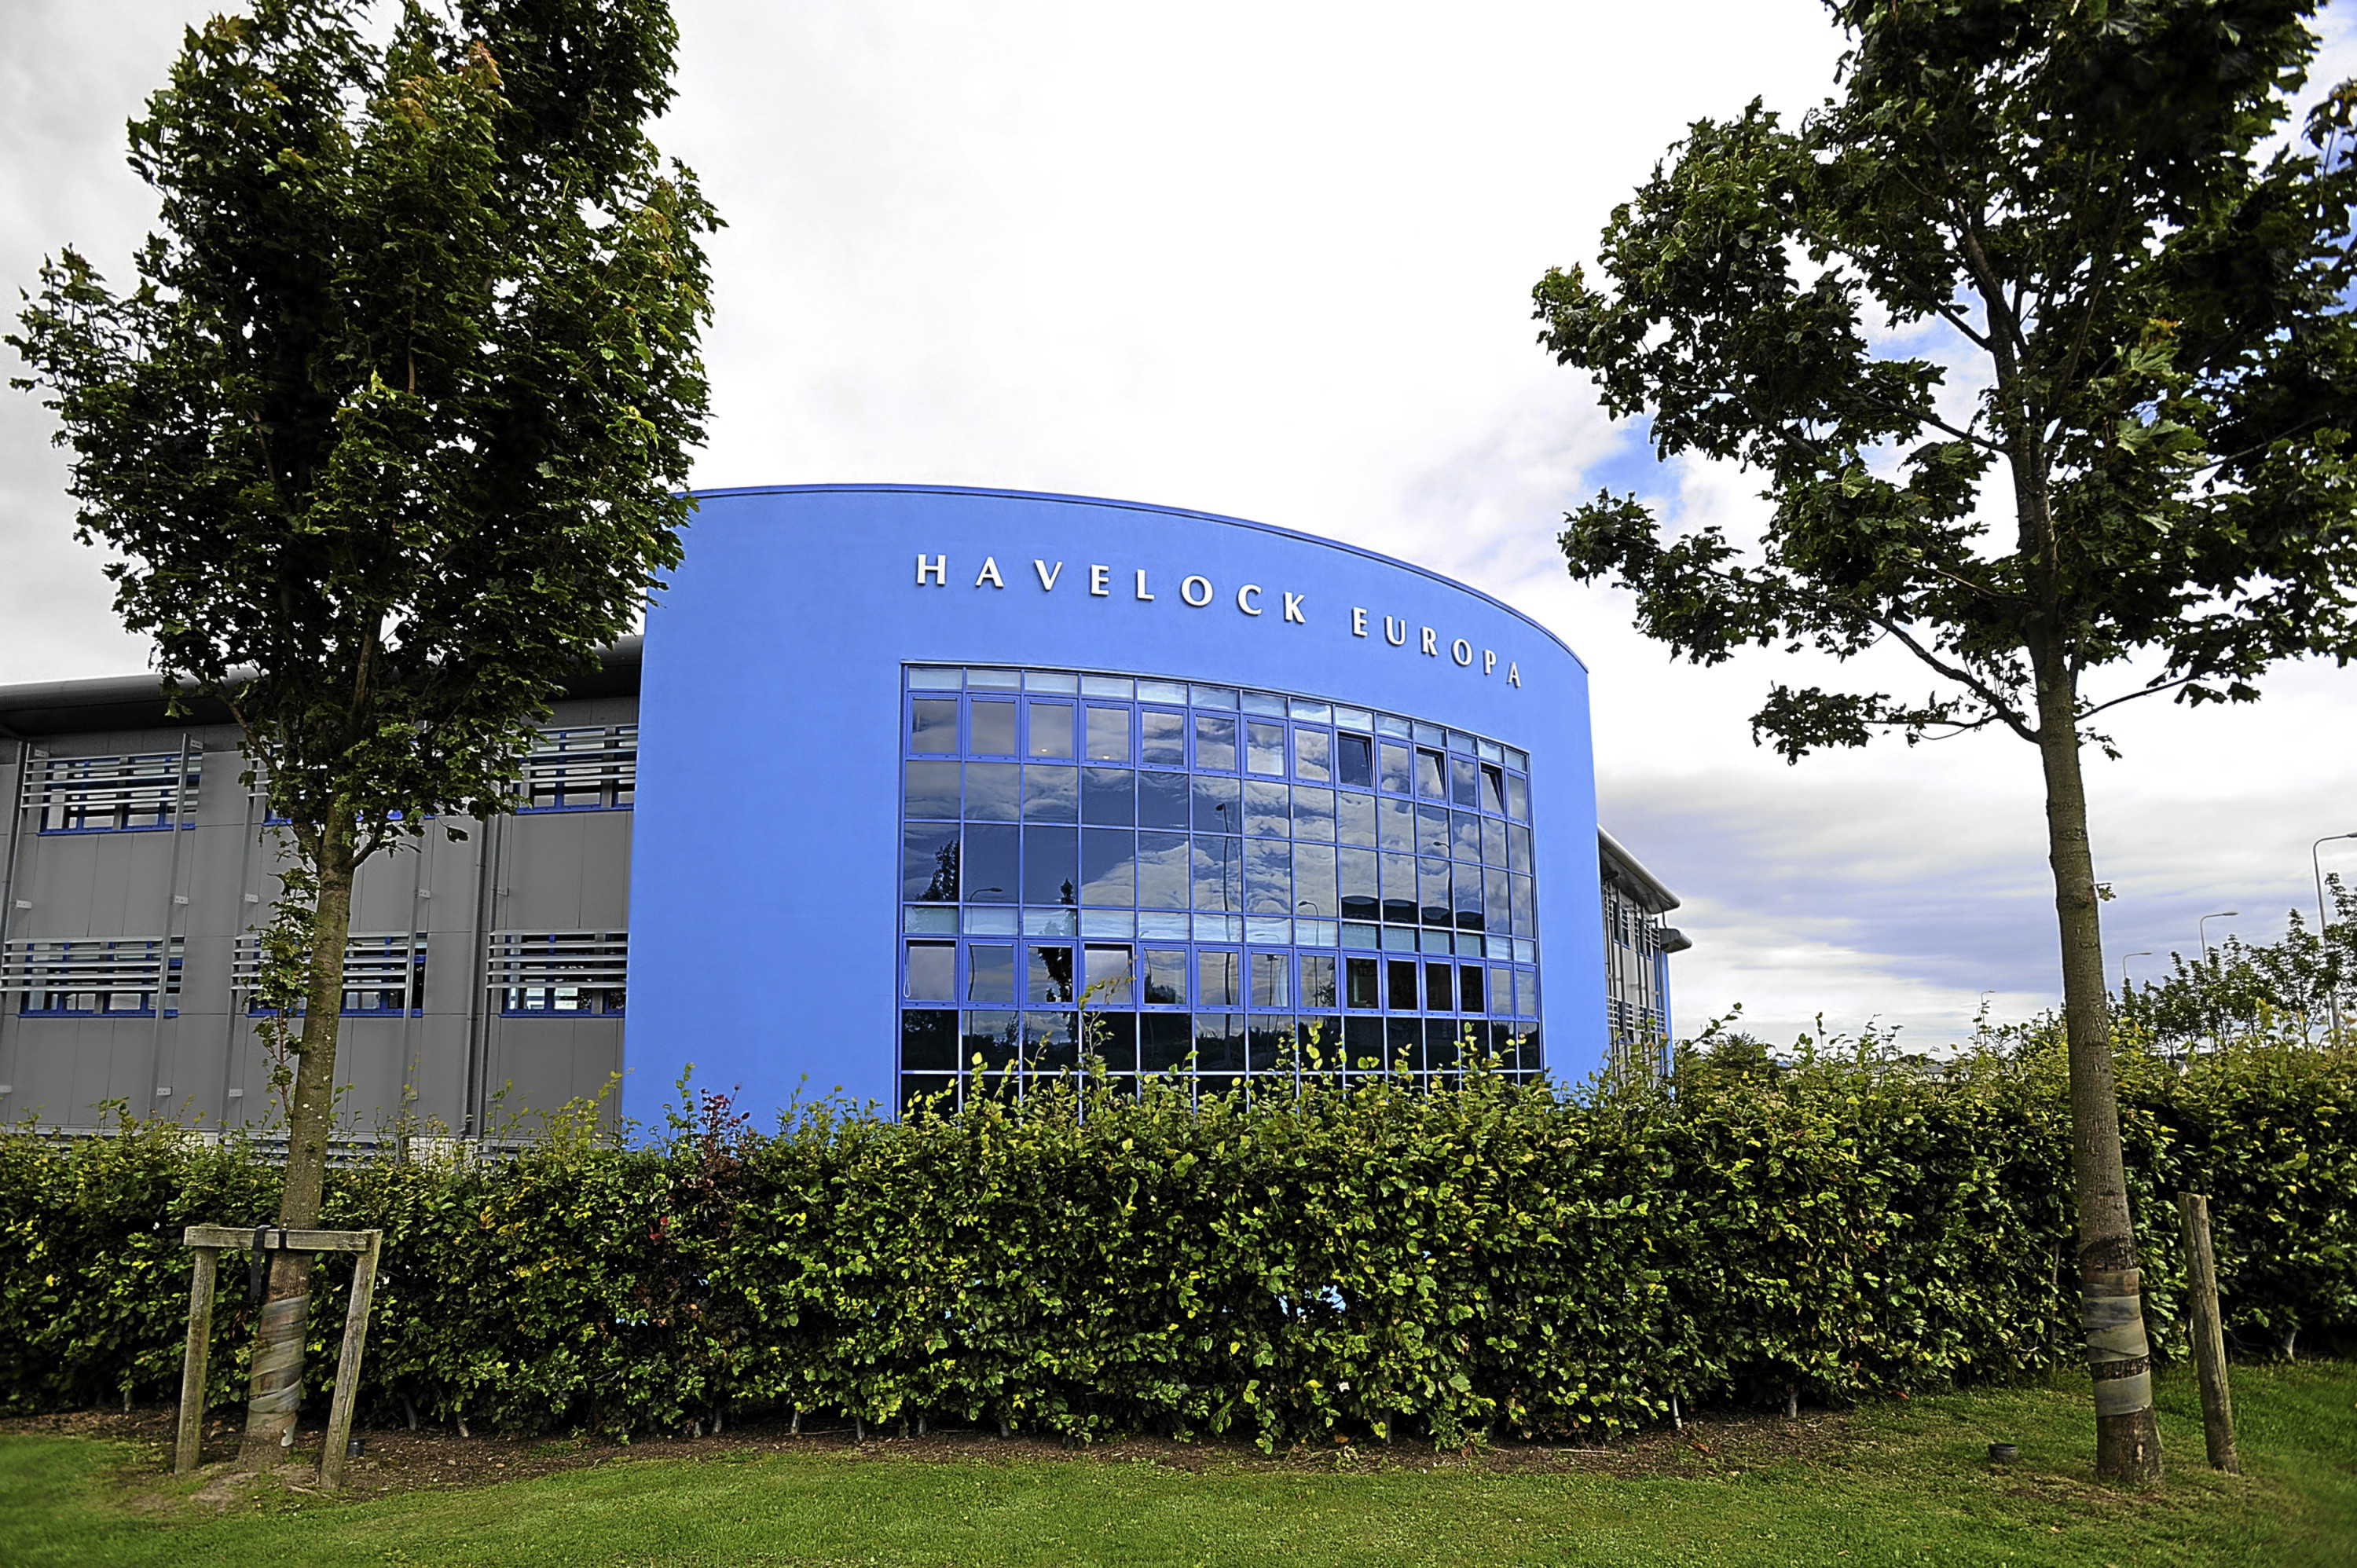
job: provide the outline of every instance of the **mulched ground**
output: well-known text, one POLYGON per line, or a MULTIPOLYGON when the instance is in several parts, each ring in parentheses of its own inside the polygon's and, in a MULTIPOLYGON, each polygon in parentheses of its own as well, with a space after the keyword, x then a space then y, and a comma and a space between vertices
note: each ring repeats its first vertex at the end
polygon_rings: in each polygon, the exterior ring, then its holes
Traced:
MULTIPOLYGON (((1128 1465, 1143 1462, 1189 1472, 1231 1468, 1338 1470, 1468 1468, 1512 1472, 1572 1472, 1620 1477, 1723 1475, 1777 1461, 1837 1463, 1873 1443, 1851 1418, 1839 1412, 1805 1412, 1796 1419, 1763 1414, 1724 1414, 1595 1446, 1510 1442, 1440 1454, 1416 1444, 1299 1445, 1270 1456, 1242 1442, 1222 1439, 1187 1443, 1145 1436, 1084 1445, 973 1429, 935 1430, 921 1437, 875 1427, 858 1443, 849 1427, 806 1425, 797 1435, 780 1423, 730 1428, 720 1435, 642 1437, 625 1444, 578 1438, 527 1438, 398 1428, 364 1431, 346 1473, 350 1496, 484 1487, 546 1474, 647 1459, 699 1459, 788 1451, 824 1452, 873 1463, 1004 1463, 1019 1460, 1128 1465)), ((175 1412, 161 1406, 130 1412, 88 1411, 0 1421, 0 1434, 52 1434, 108 1439, 131 1444, 135 1456, 123 1479, 135 1489, 165 1479, 174 1439, 175 1412)), ((198 1498, 225 1506, 248 1490, 227 1475, 242 1423, 217 1419, 207 1423, 201 1452, 208 1484, 198 1498)), ((299 1433, 292 1457, 316 1469, 324 1432, 315 1426, 299 1433)), ((279 1477, 296 1490, 307 1490, 307 1478, 288 1468, 279 1477)))

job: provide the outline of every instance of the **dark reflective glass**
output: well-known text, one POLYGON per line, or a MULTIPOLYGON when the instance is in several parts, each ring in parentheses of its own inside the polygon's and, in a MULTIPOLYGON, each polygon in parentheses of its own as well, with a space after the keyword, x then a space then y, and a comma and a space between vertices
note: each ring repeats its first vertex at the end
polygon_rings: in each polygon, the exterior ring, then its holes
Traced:
POLYGON ((1450 891, 1450 863, 1446 860, 1427 857, 1418 862, 1420 909, 1423 924, 1445 927, 1453 925, 1454 912, 1450 891))
POLYGON ((1192 908, 1202 911, 1241 912, 1243 839, 1234 837, 1199 835, 1192 840, 1191 865, 1193 892, 1192 908))
POLYGON ((1024 817, 1027 822, 1072 822, 1078 820, 1079 770, 1070 767, 1033 764, 1024 769, 1024 817))
POLYGON ((1306 953, 1300 957, 1299 1006, 1316 1009, 1328 1009, 1339 1005, 1336 991, 1336 960, 1332 955, 1306 953))
POLYGON ((1077 902, 1079 878, 1077 830, 1068 827, 1026 827, 1023 831, 1022 902, 1028 905, 1049 905, 1074 906, 1077 902))
POLYGON ((1186 973, 1187 951, 1183 949, 1147 948, 1141 950, 1139 982, 1142 1001, 1148 1005, 1186 1005, 1186 973))
POLYGON ((1016 763, 968 763, 964 765, 965 799, 963 811, 967 821, 1012 822, 1018 820, 1021 796, 1021 768, 1016 763))
POLYGON ((1191 816, 1189 779, 1184 774, 1145 772, 1137 776, 1138 824, 1144 828, 1184 831, 1190 825, 1191 816))
POLYGON ((1530 815, 1528 782, 1525 779, 1517 775, 1507 775, 1507 815, 1517 821, 1527 821, 1530 815))
POLYGON ((1383 918, 1390 923, 1416 924, 1419 917, 1415 859, 1412 854, 1386 854, 1381 855, 1383 891, 1383 918))
POLYGON ((910 703, 910 749, 918 753, 953 754, 957 751, 957 701, 951 699, 917 699, 910 703))
POLYGON ((956 902, 959 897, 961 857, 958 832, 953 825, 909 824, 903 825, 902 899, 908 902, 956 902))
POLYGON ((1124 1013, 1084 1014, 1082 1025, 1084 1049, 1103 1062, 1104 1070, 1111 1073, 1129 1073, 1136 1071, 1138 1055, 1136 1015, 1124 1013))
POLYGON ((1069 758, 1074 756, 1074 707, 1071 703, 1032 700, 1029 703, 1029 757, 1044 758, 1069 758))
POLYGON ((1233 772, 1237 768, 1236 721, 1230 717, 1199 714, 1194 716, 1195 745, 1194 766, 1199 769, 1213 769, 1233 772))
POLYGON ((1109 826, 1132 826, 1136 821, 1136 775, 1126 769, 1093 768, 1082 771, 1082 820, 1088 823, 1109 826))
POLYGON ((1337 897, 1336 852, 1330 845, 1297 843, 1294 847, 1295 910, 1299 917, 1329 920, 1339 918, 1342 910, 1337 897))
POLYGON ((1377 847, 1378 800, 1373 796, 1345 790, 1337 792, 1337 840, 1342 845, 1371 848, 1377 847))
POLYGON ((1428 1071, 1458 1067, 1460 1059, 1463 1041, 1460 1024, 1449 1019, 1432 1019, 1426 1022, 1425 1065, 1428 1071))
POLYGON ((1506 871, 1489 869, 1483 873, 1485 929, 1497 933, 1509 933, 1512 929, 1512 914, 1506 871))
MULTIPOLYGON (((1341 1019, 1332 1015, 1313 1016, 1306 1015, 1297 1019, 1297 1065, 1304 1076, 1314 1073, 1329 1077, 1338 1074, 1343 1067, 1341 1019)), ((1311 1005, 1305 998, 1302 1006, 1311 1005)))
POLYGON ((1422 805, 1417 808, 1416 851, 1421 854, 1445 856, 1451 853, 1451 832, 1449 812, 1443 807, 1422 805))
POLYGON ((1017 706, 1012 701, 974 700, 970 704, 971 753, 997 756, 1014 756, 1018 754, 1017 729, 1017 706))
POLYGON ((1193 1049, 1192 1019, 1186 1014, 1148 1014, 1140 1018, 1140 1068, 1146 1072, 1166 1071, 1183 1065, 1193 1049))
POLYGON ((1016 1000, 1014 948, 1010 945, 972 944, 967 952, 968 981, 965 1000, 970 1002, 1012 1004, 1016 1000))
POLYGON ((1381 787, 1386 793, 1408 794, 1412 788, 1412 748, 1407 746, 1385 742, 1380 747, 1382 768, 1381 787))
POLYGON ((1478 767, 1471 758, 1453 756, 1449 760, 1450 798, 1453 803, 1463 808, 1478 809, 1480 800, 1478 767))
POLYGON ((1289 1015, 1254 1014, 1249 1020, 1246 1057, 1249 1070, 1256 1074, 1271 1074, 1294 1057, 1293 1036, 1294 1020, 1289 1015))
POLYGON ((1484 967, 1478 965, 1462 965, 1458 971, 1460 1007, 1464 1013, 1479 1015, 1487 1011, 1485 1001, 1484 967))
POLYGON ((1510 869, 1519 873, 1530 873, 1533 869, 1532 840, 1530 829, 1519 824, 1510 824, 1507 831, 1508 845, 1507 864, 1510 869))
POLYGON ((1023 1015, 1024 1065, 1033 1072, 1056 1072, 1079 1067, 1079 1032, 1077 1016, 1066 1012, 1035 1013, 1027 1011, 1023 1015))
POLYGON ((1444 800, 1448 797, 1444 757, 1440 752, 1419 749, 1415 754, 1416 794, 1427 799, 1444 800))
POLYGON ((1284 837, 1289 834, 1291 827, 1291 810, 1288 788, 1283 784, 1252 780, 1243 785, 1244 832, 1254 835, 1284 837))
POLYGON ((1086 719, 1087 744, 1086 756, 1091 760, 1126 763, 1131 756, 1130 734, 1131 710, 1126 707, 1103 707, 1092 705, 1088 708, 1086 719))
POLYGON ((1481 858, 1485 864, 1495 866, 1505 866, 1507 855, 1507 824, 1494 818, 1483 818, 1481 825, 1482 849, 1481 858))
POLYGON ((1336 781, 1344 785, 1372 789, 1375 782, 1374 776, 1372 742, 1369 737, 1342 734, 1336 740, 1336 781))
POLYGON ((1331 776, 1331 732, 1321 728, 1297 727, 1294 732, 1296 777, 1305 781, 1318 783, 1329 782, 1331 776))
POLYGON ((1087 828, 1082 830, 1082 902, 1091 907, 1135 908, 1136 895, 1135 834, 1128 829, 1087 828))
POLYGON ((968 824, 964 831, 960 887, 964 901, 979 903, 1014 903, 1018 894, 1019 829, 992 824, 968 824))
POLYGON ((1513 933, 1520 938, 1535 937, 1534 912, 1532 877, 1510 873, 1510 892, 1513 933))
POLYGON ((957 1078, 952 1074, 904 1073, 899 1079, 901 1117, 914 1119, 925 1116, 947 1116, 957 1109, 957 1078))
POLYGON ((1478 864, 1480 858, 1481 838, 1481 820, 1477 814, 1458 811, 1450 817, 1450 852, 1454 858, 1478 864))
POLYGON ((1242 832, 1241 783, 1236 779, 1198 775, 1192 779, 1193 826, 1197 832, 1236 833, 1242 832))
POLYGON ((1075 999, 1074 984, 1073 949, 1068 945, 1032 944, 1027 947, 1025 1000, 1029 1003, 1070 1002, 1075 999))
POLYGON ((954 1071, 958 1066, 958 1014, 949 1010, 909 1009, 902 1014, 900 1067, 904 1072, 935 1072, 954 1071))
POLYGON ((1415 1072, 1422 1068, 1422 1023, 1415 1018, 1392 1017, 1386 1020, 1386 1064, 1394 1072, 1415 1072))
POLYGON ((1186 765, 1186 720, 1184 714, 1152 709, 1141 709, 1139 713, 1140 740, 1139 761, 1148 767, 1183 768, 1186 765))
POLYGON ((1241 1007, 1243 1004, 1243 986, 1240 954, 1232 949, 1198 949, 1197 957, 1198 984, 1195 1004, 1200 1007, 1241 1007))
POLYGON ((1138 862, 1138 907, 1143 909, 1177 910, 1188 908, 1189 883, 1189 842, 1187 835, 1147 832, 1139 835, 1138 862))
POLYGON ((1245 879, 1245 912, 1263 916, 1289 916, 1295 913, 1295 895, 1293 891, 1291 843, 1284 840, 1251 839, 1244 841, 1245 879))
POLYGON ((1454 1012, 1453 987, 1455 966, 1448 962, 1427 962, 1425 966, 1426 1010, 1432 1012, 1454 1012))
MULTIPOLYGON (((1196 1070, 1200 1073, 1233 1073, 1243 1069, 1243 1016, 1236 1013, 1198 1013, 1194 1019, 1195 1028, 1196 1070)), ((1207 1085, 1206 1092, 1220 1091, 1207 1085)))
POLYGON ((957 1002, 955 977, 956 943, 950 941, 907 941, 904 994, 912 1001, 957 1002))
POLYGON ((1337 852, 1338 898, 1342 919, 1373 920, 1379 918, 1381 908, 1377 875, 1377 855, 1372 851, 1344 849, 1337 852))
POLYGON ((1354 1009, 1375 1010, 1381 1006, 1379 978, 1380 960, 1365 957, 1350 957, 1345 961, 1345 1006, 1354 1009))
POLYGON ((953 761, 910 761, 904 766, 904 814, 910 818, 942 818, 955 820, 959 814, 960 798, 959 764, 953 761))
POLYGON ((1417 964, 1414 960, 1386 960, 1387 1005, 1393 1012, 1414 1012, 1417 1010, 1417 964))
POLYGON ((1484 764, 1480 768, 1480 809, 1492 814, 1502 815, 1505 811, 1503 772, 1501 768, 1484 764))
POLYGON ((1329 843, 1336 841, 1334 793, 1329 789, 1299 786, 1293 790, 1292 812, 1294 835, 1298 839, 1329 843))
POLYGON ((1247 771, 1260 775, 1282 778, 1286 771, 1286 725, 1248 720, 1245 726, 1247 771))

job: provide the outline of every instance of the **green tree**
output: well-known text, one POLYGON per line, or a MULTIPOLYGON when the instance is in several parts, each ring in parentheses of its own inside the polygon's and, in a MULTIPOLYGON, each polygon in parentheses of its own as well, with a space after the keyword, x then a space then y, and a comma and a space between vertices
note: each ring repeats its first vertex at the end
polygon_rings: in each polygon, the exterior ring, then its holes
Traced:
POLYGON ((1609 411, 1647 416, 1661 456, 1692 453, 1762 471, 1773 510, 1756 545, 1706 526, 1673 538, 1635 498, 1603 494, 1571 515, 1561 542, 1575 576, 1632 589, 1642 630, 1705 665, 1752 644, 1848 658, 1901 649, 1934 677, 1926 697, 1776 684, 1752 725, 1789 759, 1823 746, 1997 727, 2036 746, 2045 780, 2072 1086, 2077 1217, 2102 1472, 2120 1477, 2159 1474, 2134 1241, 2122 1167, 2082 749, 2110 745, 2092 724, 2115 703, 2171 692, 2184 703, 2253 701, 2259 672, 2289 657, 2357 654, 2357 549, 2350 436, 2357 340, 2347 314, 2357 85, 2338 89, 2307 120, 2305 144, 2274 145, 2313 54, 2312 0, 1830 0, 1849 41, 1837 95, 1791 126, 1756 102, 1733 120, 1698 122, 1603 232, 1598 287, 1577 270, 1549 272, 1534 291, 1545 346, 1597 380, 1609 411))
MULTIPOLYGON (((517 760, 561 682, 629 628, 661 571, 674 564, 690 501, 678 491, 708 410, 697 338, 709 315, 701 239, 717 221, 688 170, 662 163, 642 127, 669 101, 676 31, 663 0, 456 0, 445 15, 405 4, 373 43, 367 0, 262 0, 188 33, 167 84, 130 127, 131 165, 161 196, 161 229, 135 254, 136 286, 118 295, 72 250, 46 264, 13 337, 70 447, 81 538, 112 547, 118 613, 154 640, 167 690, 216 694, 229 704, 295 849, 281 914, 296 921, 307 995, 295 1054, 283 1225, 316 1222, 331 1121, 342 969, 355 869, 436 814, 482 817, 509 808, 517 760)), ((301 1383, 309 1262, 277 1254, 257 1345, 244 1455, 272 1459, 291 1435, 301 1383)))

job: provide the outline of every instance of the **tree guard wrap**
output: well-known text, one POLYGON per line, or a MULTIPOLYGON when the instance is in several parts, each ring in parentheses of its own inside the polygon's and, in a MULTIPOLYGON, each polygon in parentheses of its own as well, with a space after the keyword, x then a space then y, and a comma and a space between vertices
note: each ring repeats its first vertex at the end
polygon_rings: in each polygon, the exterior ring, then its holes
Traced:
POLYGON ((2085 1276, 2083 1295, 2083 1316, 2097 1416, 2128 1415, 2150 1407, 2152 1401, 2148 1343, 2143 1327, 2140 1270, 2090 1272, 2085 1276))
POLYGON ((261 1312, 259 1347, 253 1364, 248 1414, 291 1412, 298 1408, 301 1393, 304 1345, 303 1328, 307 1316, 308 1293, 268 1301, 261 1312))

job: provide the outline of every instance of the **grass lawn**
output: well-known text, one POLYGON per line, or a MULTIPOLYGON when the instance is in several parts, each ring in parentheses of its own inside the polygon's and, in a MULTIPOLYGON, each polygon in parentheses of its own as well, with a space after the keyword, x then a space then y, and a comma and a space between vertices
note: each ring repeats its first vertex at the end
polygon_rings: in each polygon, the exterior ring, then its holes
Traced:
POLYGON ((2169 1480, 2149 1493, 2097 1487, 2091 1477, 2092 1425, 2083 1385, 1977 1391, 1783 1423, 1762 1418, 1711 1423, 1603 1450, 1506 1448, 1486 1455, 1322 1454, 1264 1459, 1246 1449, 1138 1444, 1066 1453, 983 1439, 853 1444, 834 1436, 640 1444, 622 1456, 489 1485, 436 1487, 427 1447, 404 1480, 363 1465, 361 1482, 392 1488, 376 1497, 336 1502, 272 1485, 226 1500, 169 1477, 156 1444, 22 1432, 0 1437, 0 1564, 339 1564, 563 1562, 642 1564, 1056 1563, 1910 1564, 2357 1564, 2357 1363, 2237 1368, 2235 1391, 2244 1476, 2217 1477, 2203 1465, 2194 1384, 2181 1372, 2160 1384, 2169 1480), (2018 1441, 2020 1462, 1997 1469, 1985 1458, 1989 1440, 2018 1441))

